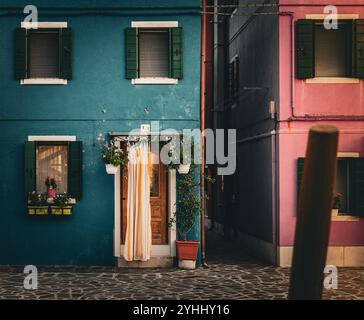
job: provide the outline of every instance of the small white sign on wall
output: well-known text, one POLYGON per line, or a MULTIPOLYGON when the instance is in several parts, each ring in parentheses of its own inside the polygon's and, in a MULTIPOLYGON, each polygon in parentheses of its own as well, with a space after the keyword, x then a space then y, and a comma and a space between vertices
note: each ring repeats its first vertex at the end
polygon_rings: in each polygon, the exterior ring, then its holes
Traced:
POLYGON ((140 128, 140 133, 146 135, 150 133, 150 124, 142 124, 140 128))

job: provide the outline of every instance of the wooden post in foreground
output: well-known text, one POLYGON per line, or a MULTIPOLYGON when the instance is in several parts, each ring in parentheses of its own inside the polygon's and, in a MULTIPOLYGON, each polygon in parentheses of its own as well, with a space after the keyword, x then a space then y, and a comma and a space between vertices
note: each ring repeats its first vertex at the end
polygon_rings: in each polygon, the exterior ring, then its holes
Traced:
POLYGON ((288 299, 320 300, 322 295, 324 275, 330 231, 331 215, 334 188, 336 177, 338 136, 338 128, 331 126, 318 125, 310 128, 309 138, 304 166, 303 176, 299 198, 294 250, 291 273, 289 294, 288 299))

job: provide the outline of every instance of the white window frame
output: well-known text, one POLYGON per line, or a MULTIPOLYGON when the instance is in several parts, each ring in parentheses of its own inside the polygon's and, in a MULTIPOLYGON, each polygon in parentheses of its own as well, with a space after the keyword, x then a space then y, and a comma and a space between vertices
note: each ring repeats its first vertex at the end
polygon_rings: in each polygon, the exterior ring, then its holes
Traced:
MULTIPOLYGON (((67 85, 68 82, 67 79, 55 78, 31 78, 27 79, 21 79, 20 82, 21 85, 67 85)), ((30 22, 21 22, 21 28, 30 29, 54 28, 57 29, 63 28, 67 28, 68 24, 67 22, 38 22, 34 23, 30 22)))
MULTIPOLYGON (((131 23, 131 27, 134 28, 174 28, 179 26, 178 21, 132 21, 131 23)), ((143 84, 170 84, 168 85, 175 84, 173 85, 178 84, 178 79, 167 77, 142 77, 144 78, 139 78, 131 79, 131 83, 134 85, 143 84)))
MULTIPOLYGON (((306 79, 305 82, 309 84, 357 84, 361 83, 359 78, 337 77, 314 77, 316 78, 306 79)), ((359 14, 338 14, 337 16, 338 20, 355 20, 359 19, 359 14)), ((306 14, 306 19, 315 20, 325 20, 326 17, 327 19, 327 15, 323 14, 306 14)))
MULTIPOLYGON (((30 143, 31 141, 38 142, 71 142, 76 141, 76 136, 70 136, 56 135, 52 135, 44 136, 46 135, 42 136, 28 136, 27 139, 30 143)), ((76 199, 74 198, 70 198, 70 204, 76 204, 76 199)))

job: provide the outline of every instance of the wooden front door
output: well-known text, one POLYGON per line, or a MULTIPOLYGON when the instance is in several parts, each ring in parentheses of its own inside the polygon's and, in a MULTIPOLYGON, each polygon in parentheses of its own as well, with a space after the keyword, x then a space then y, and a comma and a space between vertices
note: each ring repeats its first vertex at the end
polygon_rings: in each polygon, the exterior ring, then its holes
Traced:
MULTIPOLYGON (((168 244, 167 229, 168 231, 167 214, 167 167, 160 163, 161 164, 154 164, 152 170, 152 175, 150 191, 151 218, 152 230, 152 245, 163 245, 168 244)), ((127 173, 123 173, 121 176, 122 181, 121 182, 122 202, 121 206, 122 214, 121 225, 122 223, 122 243, 125 244, 127 213, 127 191, 128 182, 127 173)))

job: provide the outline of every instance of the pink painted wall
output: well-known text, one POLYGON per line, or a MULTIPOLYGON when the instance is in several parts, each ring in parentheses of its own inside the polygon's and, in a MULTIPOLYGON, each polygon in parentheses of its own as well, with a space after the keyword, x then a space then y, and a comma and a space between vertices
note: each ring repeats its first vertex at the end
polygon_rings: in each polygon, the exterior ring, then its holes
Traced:
MULTIPOLYGON (((294 239, 297 193, 297 158, 304 156, 307 142, 308 129, 319 122, 287 121, 292 116, 291 101, 291 83, 293 79, 293 104, 295 116, 317 116, 364 115, 364 80, 357 84, 309 84, 304 81, 294 79, 294 66, 292 79, 291 72, 290 55, 294 53, 294 42, 291 41, 290 22, 290 16, 280 16, 280 23, 280 128, 281 132, 279 136, 280 175, 280 238, 280 246, 286 246, 293 245, 294 239)), ((364 121, 323 121, 319 123, 333 124, 340 129, 339 152, 360 152, 360 156, 364 158, 364 121)), ((331 228, 330 245, 337 246, 355 246, 364 245, 364 218, 357 222, 333 222, 331 228)), ((280 7, 281 12, 293 12, 294 19, 304 19, 306 14, 323 14, 323 6, 292 6, 292 4, 321 4, 325 2, 321 0, 300 1, 296 0, 282 0, 281 3, 291 5, 280 7)), ((361 6, 338 6, 339 14, 359 14, 359 18, 364 18, 364 0, 331 0, 329 4, 361 4, 361 6)))

